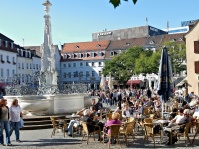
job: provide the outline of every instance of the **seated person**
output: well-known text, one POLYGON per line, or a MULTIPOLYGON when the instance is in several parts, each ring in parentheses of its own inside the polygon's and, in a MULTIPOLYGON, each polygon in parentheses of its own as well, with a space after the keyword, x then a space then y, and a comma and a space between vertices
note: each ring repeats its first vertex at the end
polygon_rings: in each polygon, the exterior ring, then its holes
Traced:
POLYGON ((117 107, 114 112, 118 112, 122 110, 121 104, 120 100, 117 104, 117 107))
MULTIPOLYGON (((170 145, 170 133, 173 133, 173 131, 177 131, 181 133, 185 132, 184 131, 185 125, 182 124, 186 124, 190 122, 191 120, 190 115, 190 111, 189 109, 185 109, 183 113, 184 114, 182 119, 177 123, 176 124, 178 125, 173 126, 174 128, 173 130, 169 129, 167 129, 168 127, 165 128, 165 132, 168 136, 168 141, 165 143, 168 145, 170 145), (179 127, 174 127, 176 126, 181 126, 179 127)), ((177 135, 175 134, 171 135, 173 136, 172 140, 172 144, 175 144, 173 143, 177 142, 177 135)), ((169 127, 171 127, 170 125, 169 127)))
POLYGON ((141 100, 138 106, 138 109, 137 110, 139 115, 142 115, 144 110, 143 104, 144 104, 141 100))
POLYGON ((98 100, 97 104, 96 101, 93 97, 92 101, 92 105, 95 106, 95 111, 97 111, 101 109, 102 107, 103 109, 103 107, 102 103, 98 100))
POLYGON ((107 127, 108 129, 107 130, 108 134, 110 134, 110 130, 108 127, 113 124, 120 124, 121 125, 122 124, 120 120, 119 121, 120 117, 120 114, 116 112, 112 114, 112 120, 108 121, 109 122, 105 123, 105 127, 107 127))
POLYGON ((122 118, 126 118, 131 116, 130 115, 129 104, 124 104, 124 108, 122 110, 122 118))
POLYGON ((178 115, 177 115, 173 118, 169 124, 169 126, 174 126, 179 124, 180 122, 181 124, 181 120, 184 116, 183 115, 183 109, 179 109, 178 111, 178 115))
POLYGON ((146 102, 144 106, 149 107, 154 106, 154 103, 152 98, 149 98, 147 102, 146 102))
POLYGON ((94 115, 95 117, 97 113, 95 109, 95 106, 90 106, 90 118, 93 119, 94 117, 94 115))
MULTIPOLYGON (((94 132, 92 131, 97 130, 101 129, 102 131, 103 127, 103 124, 101 123, 96 122, 98 123, 95 122, 97 121, 93 121, 90 117, 90 111, 91 110, 88 109, 84 110, 83 114, 85 115, 82 117, 82 121, 87 123, 87 127, 89 132, 94 132)), ((99 139, 98 139, 100 142, 100 136, 99 134, 99 139)))

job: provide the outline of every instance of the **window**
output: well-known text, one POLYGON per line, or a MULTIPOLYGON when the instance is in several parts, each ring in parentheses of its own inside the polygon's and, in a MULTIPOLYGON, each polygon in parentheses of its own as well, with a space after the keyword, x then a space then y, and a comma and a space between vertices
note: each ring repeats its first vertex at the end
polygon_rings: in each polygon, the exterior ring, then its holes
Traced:
POLYGON ((9 60, 9 56, 6 56, 7 63, 9 60))
POLYGON ((30 62, 30 69, 32 69, 32 64, 30 62))
POLYGON ((33 69, 35 69, 35 64, 33 64, 33 69))
POLYGON ((0 38, 0 46, 2 46, 2 40, 0 38))
POLYGON ((18 67, 20 70, 20 63, 18 63, 18 67))
POLYGON ((84 58, 87 58, 87 53, 84 53, 84 58))
POLYGON ((95 75, 95 71, 92 71, 92 77, 96 76, 95 75))
POLYGON ((71 63, 70 64, 69 62, 68 67, 71 67, 71 63))
POLYGON ((81 53, 78 53, 78 58, 81 58, 81 53))
POLYGON ((36 69, 38 69, 38 64, 36 64, 36 69))
POLYGON ((114 56, 114 52, 112 51, 110 51, 110 56, 114 56))
POLYGON ((91 52, 91 56, 93 59, 94 55, 94 52, 91 52))
POLYGON ((13 49, 14 48, 14 44, 12 42, 11 44, 11 49, 13 49))
POLYGON ((24 69, 24 64, 22 62, 22 69, 24 69))
POLYGON ((66 73, 64 73, 63 77, 66 78, 66 73))
POLYGON ((82 61, 81 63, 80 61, 80 67, 84 66, 83 65, 82 61))
POLYGON ((102 62, 99 62, 99 66, 102 66, 102 62))
POLYGON ((73 67, 76 67, 76 63, 73 63, 73 67))
POLYGON ((10 75, 9 69, 7 69, 7 77, 11 76, 10 75))
POLYGON ((102 76, 102 72, 101 71, 97 72, 99 73, 99 77, 101 77, 102 76))
POLYGON ((5 47, 8 47, 8 41, 5 42, 5 47))
POLYGON ((74 54, 72 52, 71 54, 71 58, 74 58, 74 54))
POLYGON ((65 60, 67 57, 67 55, 65 53, 63 57, 65 60))
POLYGON ((69 78, 71 78, 71 72, 69 72, 68 75, 69 78))
POLYGON ((66 64, 63 64, 63 67, 66 68, 66 64))
POLYGON ((73 71, 73 76, 76 77, 78 77, 78 72, 76 70, 74 73, 73 71))
POLYGON ((24 82, 24 74, 22 74, 22 82, 24 82))
POLYGON ((94 61, 93 63, 92 61, 92 67, 96 66, 95 65, 94 61))
POLYGON ((89 71, 86 71, 86 77, 89 77, 90 75, 89 71))
POLYGON ((12 58, 13 62, 14 64, 15 62, 15 57, 12 58))
POLYGON ((102 55, 102 53, 100 52, 98 52, 98 57, 101 57, 102 55))
POLYGON ((86 62, 86 66, 89 66, 89 64, 90 63, 86 62))
POLYGON ((1 77, 5 77, 3 75, 3 68, 1 68, 1 77))
POLYGON ((27 62, 27 69, 29 69, 29 64, 27 62))
POLYGON ((12 75, 14 78, 15 72, 15 70, 12 70, 12 75))

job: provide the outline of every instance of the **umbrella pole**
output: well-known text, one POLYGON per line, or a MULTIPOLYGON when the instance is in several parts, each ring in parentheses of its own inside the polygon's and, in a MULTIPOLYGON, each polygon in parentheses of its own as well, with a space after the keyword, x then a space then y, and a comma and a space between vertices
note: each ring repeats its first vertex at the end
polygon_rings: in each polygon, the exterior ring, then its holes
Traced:
POLYGON ((163 98, 162 99, 162 120, 164 117, 164 113, 163 115, 164 111, 164 103, 165 105, 163 98))

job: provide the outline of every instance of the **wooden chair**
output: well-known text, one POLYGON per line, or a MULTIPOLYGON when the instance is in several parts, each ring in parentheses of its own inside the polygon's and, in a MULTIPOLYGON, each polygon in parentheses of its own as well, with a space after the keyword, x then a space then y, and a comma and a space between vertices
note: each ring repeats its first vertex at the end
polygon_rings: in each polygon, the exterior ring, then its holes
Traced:
POLYGON ((73 139, 76 131, 76 134, 78 132, 81 137, 82 132, 83 128, 82 130, 82 125, 79 124, 76 128, 73 124, 72 131, 72 135, 73 139))
POLYGON ((111 120, 112 118, 112 113, 106 113, 106 118, 107 120, 111 120))
POLYGON ((113 124, 109 126, 110 132, 110 134, 109 134, 104 131, 103 132, 103 140, 105 140, 106 136, 109 140, 108 144, 108 148, 110 148, 110 143, 111 145, 110 141, 111 143, 111 138, 117 139, 116 140, 118 145, 119 143, 119 132, 121 125, 117 124, 113 124))
MULTIPOLYGON (((88 143, 90 134, 91 136, 92 134, 95 142, 95 134, 97 133, 99 136, 100 139, 101 129, 100 131, 100 126, 96 125, 87 124, 86 122, 81 122, 83 129, 83 137, 81 142, 81 144, 85 136, 87 136, 87 145, 88 143), (90 126, 98 128, 96 129, 95 129, 91 132, 88 131, 88 127, 92 127, 90 126)), ((101 140, 100 141, 101 143, 101 140)))
POLYGON ((153 123, 153 120, 150 118, 145 118, 144 121, 144 123, 153 123))
POLYGON ((67 127, 67 125, 63 120, 63 124, 59 125, 59 124, 60 123, 55 121, 55 117, 50 117, 53 127, 53 132, 52 130, 51 139, 54 134, 55 136, 56 130, 58 133, 58 130, 60 130, 64 133, 63 134, 65 138, 65 131, 67 127))
POLYGON ((182 133, 177 132, 179 133, 177 133, 178 141, 180 141, 180 137, 183 136, 184 138, 185 144, 187 147, 187 139, 191 145, 190 139, 188 135, 191 124, 191 122, 190 122, 186 124, 185 125, 184 132, 182 133))
POLYGON ((162 142, 162 138, 161 133, 156 133, 155 135, 154 130, 154 124, 152 123, 143 123, 144 127, 145 134, 144 135, 144 144, 146 139, 147 139, 147 142, 149 137, 152 138, 152 139, 154 143, 154 147, 155 145, 155 136, 159 136, 160 137, 160 141, 162 142))
POLYGON ((128 136, 132 136, 132 138, 135 144, 135 140, 134 129, 135 123, 133 120, 132 122, 128 122, 124 124, 125 125, 121 127, 120 130, 120 134, 123 135, 123 139, 125 140, 126 146, 128 146, 128 140, 127 142, 128 136))

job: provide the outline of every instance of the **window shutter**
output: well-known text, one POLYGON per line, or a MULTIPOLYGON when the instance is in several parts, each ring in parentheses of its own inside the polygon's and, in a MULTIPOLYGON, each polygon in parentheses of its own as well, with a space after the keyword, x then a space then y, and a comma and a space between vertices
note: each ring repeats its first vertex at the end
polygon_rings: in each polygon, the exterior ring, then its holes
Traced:
POLYGON ((195 61, 195 73, 199 74, 199 61, 195 61))
POLYGON ((199 54, 199 42, 198 41, 194 41, 194 53, 199 54))

